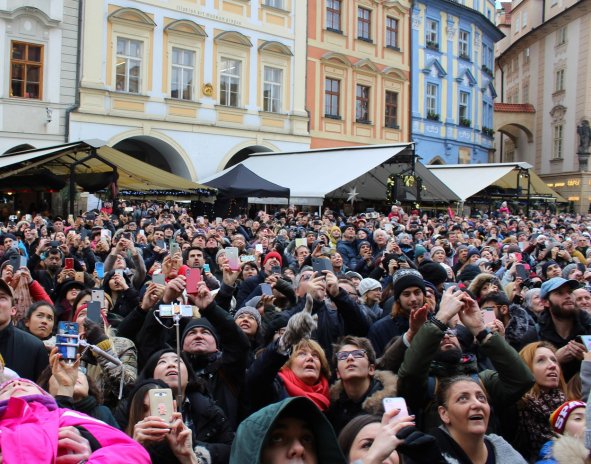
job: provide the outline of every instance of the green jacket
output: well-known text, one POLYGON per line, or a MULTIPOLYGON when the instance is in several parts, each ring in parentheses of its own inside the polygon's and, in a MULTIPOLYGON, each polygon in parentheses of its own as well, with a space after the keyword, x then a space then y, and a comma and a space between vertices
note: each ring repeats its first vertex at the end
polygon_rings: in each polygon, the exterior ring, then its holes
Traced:
MULTIPOLYGON (((435 377, 431 369, 434 356, 438 350, 444 334, 438 327, 427 321, 413 339, 410 346, 405 353, 404 360, 399 370, 398 394, 406 399, 409 406, 416 415, 418 423, 423 430, 429 430, 441 424, 436 404, 434 386, 436 382, 435 377)), ((532 386, 535 382, 532 374, 527 366, 521 359, 518 354, 501 336, 495 334, 479 347, 479 351, 490 359, 496 370, 485 370, 477 374, 488 395, 492 408, 500 411, 510 405, 514 405, 532 386)), ((457 372, 447 372, 451 375, 471 375, 459 365, 457 372)), ((477 372, 476 363, 471 367, 474 374, 477 372)), ((488 425, 490 430, 493 421, 488 425)))
POLYGON ((272 404, 261 409, 244 420, 239 426, 231 449, 230 464, 260 464, 261 453, 269 432, 279 417, 294 417, 302 419, 309 424, 316 440, 317 446, 317 463, 346 464, 346 461, 338 446, 336 437, 332 427, 322 412, 309 399, 302 397, 291 397, 272 404))

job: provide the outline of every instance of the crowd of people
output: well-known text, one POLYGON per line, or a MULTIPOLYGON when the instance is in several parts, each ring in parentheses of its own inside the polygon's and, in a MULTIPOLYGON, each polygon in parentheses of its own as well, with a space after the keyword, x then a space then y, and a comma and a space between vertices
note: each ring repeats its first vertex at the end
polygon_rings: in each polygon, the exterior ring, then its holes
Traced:
POLYGON ((493 211, 465 216, 438 212, 424 213, 394 204, 389 211, 347 215, 340 211, 306 212, 291 207, 247 216, 210 218, 193 214, 179 204, 106 202, 98 209, 65 218, 28 215, 2 225, 0 244, 0 462, 72 463, 87 462, 239 464, 394 463, 591 463, 591 412, 586 410, 591 380, 591 216, 534 212, 528 217, 512 214, 506 204, 493 211))

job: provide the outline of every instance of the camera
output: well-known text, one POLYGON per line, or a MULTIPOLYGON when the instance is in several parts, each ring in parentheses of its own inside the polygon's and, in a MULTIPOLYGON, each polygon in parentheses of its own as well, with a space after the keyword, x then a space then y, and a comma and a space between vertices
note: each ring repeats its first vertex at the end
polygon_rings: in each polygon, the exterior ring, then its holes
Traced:
POLYGON ((170 304, 172 305, 159 305, 158 314, 161 318, 165 318, 179 316, 182 318, 189 318, 193 317, 192 305, 170 304))

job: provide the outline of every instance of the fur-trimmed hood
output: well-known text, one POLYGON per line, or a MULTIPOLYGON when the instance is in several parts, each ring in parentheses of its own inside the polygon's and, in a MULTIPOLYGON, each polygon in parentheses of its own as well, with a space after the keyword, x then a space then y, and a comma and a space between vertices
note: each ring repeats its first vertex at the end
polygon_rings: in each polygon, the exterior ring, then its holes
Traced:
POLYGON ((472 280, 467 290, 472 293, 476 298, 480 298, 480 293, 482 289, 486 283, 492 282, 496 283, 500 291, 503 292, 502 287, 499 279, 496 275, 487 273, 480 273, 472 280))
MULTIPOLYGON (((377 414, 382 415, 384 412, 382 399, 389 397, 397 397, 397 390, 398 376, 389 371, 381 370, 376 370, 373 378, 373 382, 368 395, 362 403, 362 409, 368 414, 377 414)), ((345 392, 341 380, 339 380, 330 388, 331 403, 337 402, 345 392)))
POLYGON ((586 464, 591 463, 591 460, 589 456, 589 450, 585 447, 584 442, 580 439, 564 435, 555 440, 553 448, 553 456, 559 464, 586 464))

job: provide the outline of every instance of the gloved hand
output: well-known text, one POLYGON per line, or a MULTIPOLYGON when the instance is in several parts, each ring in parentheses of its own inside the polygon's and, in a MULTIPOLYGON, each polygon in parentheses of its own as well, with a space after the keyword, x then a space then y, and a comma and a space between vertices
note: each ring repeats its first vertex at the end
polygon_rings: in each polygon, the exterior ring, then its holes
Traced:
POLYGON ((308 294, 306 297, 306 303, 304 309, 290 318, 287 324, 286 330, 280 339, 278 345, 280 352, 286 353, 289 348, 297 344, 300 340, 310 338, 312 333, 317 327, 317 315, 312 315, 313 300, 312 296, 308 294))
POLYGON ((397 448, 397 451, 409 457, 415 464, 435 464, 443 461, 440 450, 435 438, 418 430, 416 427, 409 426, 402 429, 396 434, 397 438, 404 440, 397 448))
POLYGON ((108 339, 108 338, 103 329, 100 325, 93 321, 88 318, 86 318, 84 322, 85 336, 88 343, 93 345, 97 345, 101 342, 108 339))

